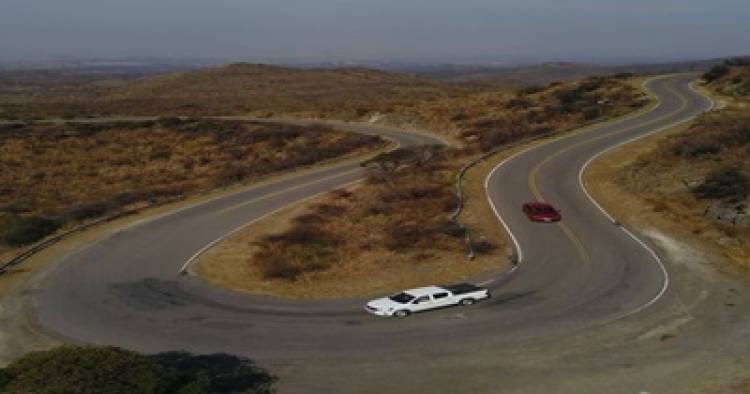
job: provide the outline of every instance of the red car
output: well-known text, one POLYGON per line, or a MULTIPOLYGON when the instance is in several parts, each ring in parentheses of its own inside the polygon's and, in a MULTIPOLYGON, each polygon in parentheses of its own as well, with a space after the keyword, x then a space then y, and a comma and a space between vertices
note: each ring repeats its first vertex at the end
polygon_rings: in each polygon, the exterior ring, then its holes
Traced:
POLYGON ((538 202, 532 202, 523 204, 523 212, 528 216, 531 221, 540 222, 557 222, 561 220, 560 212, 551 205, 546 203, 538 202))

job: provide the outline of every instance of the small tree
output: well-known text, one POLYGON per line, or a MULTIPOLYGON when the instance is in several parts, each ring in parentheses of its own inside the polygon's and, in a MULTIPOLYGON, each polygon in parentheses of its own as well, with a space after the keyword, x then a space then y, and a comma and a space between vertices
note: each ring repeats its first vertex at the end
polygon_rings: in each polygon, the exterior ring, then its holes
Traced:
POLYGON ((202 393, 240 393, 263 394, 270 393, 276 378, 257 366, 250 359, 224 354, 197 356, 182 352, 169 352, 148 356, 115 347, 64 347, 53 350, 31 353, 17 360, 4 369, 0 369, 0 393, 64 394, 111 393, 115 394, 146 393, 162 394, 173 393, 195 394, 202 393))
POLYGON ((692 191, 698 199, 724 199, 732 201, 738 201, 747 198, 750 193, 750 178, 737 168, 733 167, 725 167, 713 173, 700 185, 692 191))
POLYGON ((25 217, 17 216, 12 216, 5 219, 0 224, 0 242, 13 246, 21 246, 35 242, 55 232, 62 224, 57 220, 32 216, 25 217))
POLYGON ((717 65, 711 68, 708 72, 703 75, 703 79, 709 83, 719 79, 730 72, 731 70, 729 66, 722 64, 721 65, 717 65))
POLYGON ((55 350, 31 353, 16 361, 3 370, 5 377, 5 384, 0 391, 10 393, 62 394, 69 393, 90 393, 105 392, 114 394, 145 393, 157 393, 161 391, 159 366, 151 360, 136 353, 111 347, 93 348, 64 347, 55 350))

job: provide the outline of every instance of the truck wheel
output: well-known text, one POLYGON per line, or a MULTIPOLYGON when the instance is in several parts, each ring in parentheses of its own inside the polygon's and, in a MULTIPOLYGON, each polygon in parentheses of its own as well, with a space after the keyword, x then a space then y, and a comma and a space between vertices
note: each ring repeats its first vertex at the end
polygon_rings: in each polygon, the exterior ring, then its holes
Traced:
POLYGON ((471 298, 468 298, 460 300, 459 305, 466 306, 471 305, 475 303, 475 300, 471 298))
POLYGON ((406 317, 410 315, 410 312, 407 310, 398 310, 393 313, 393 316, 400 318, 402 318, 406 317))

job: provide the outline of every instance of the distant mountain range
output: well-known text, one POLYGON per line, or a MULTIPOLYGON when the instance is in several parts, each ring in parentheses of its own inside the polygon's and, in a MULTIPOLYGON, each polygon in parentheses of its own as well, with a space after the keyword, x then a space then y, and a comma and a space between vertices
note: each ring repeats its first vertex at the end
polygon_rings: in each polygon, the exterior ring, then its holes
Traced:
MULTIPOLYGON (((514 81, 524 84, 536 84, 541 85, 556 81, 563 81, 596 75, 609 75, 621 73, 647 73, 682 72, 704 70, 725 60, 716 58, 701 60, 646 64, 603 65, 598 64, 563 62, 522 65, 513 65, 489 62, 472 64, 440 64, 389 62, 342 62, 338 61, 309 63, 277 64, 283 66, 299 69, 332 69, 356 67, 410 74, 448 82, 483 82, 514 81)), ((0 71, 17 70, 43 70, 71 74, 81 74, 138 75, 142 76, 171 73, 198 69, 224 64, 220 60, 210 59, 161 59, 143 58, 121 59, 92 59, 59 58, 55 59, 31 59, 24 61, 0 63, 0 71)))

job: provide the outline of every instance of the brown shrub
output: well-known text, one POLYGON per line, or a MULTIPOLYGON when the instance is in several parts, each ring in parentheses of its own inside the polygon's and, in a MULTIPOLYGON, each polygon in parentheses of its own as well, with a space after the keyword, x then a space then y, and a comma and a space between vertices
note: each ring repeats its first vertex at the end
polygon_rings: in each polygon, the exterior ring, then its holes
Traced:
POLYGON ((2 126, 0 137, 0 207, 0 213, 47 214, 75 221, 91 219, 135 203, 157 203, 213 188, 250 180, 340 156, 382 146, 384 142, 376 137, 341 132, 321 126, 307 127, 265 123, 195 119, 164 118, 151 122, 121 122, 55 125, 51 124, 2 126))

